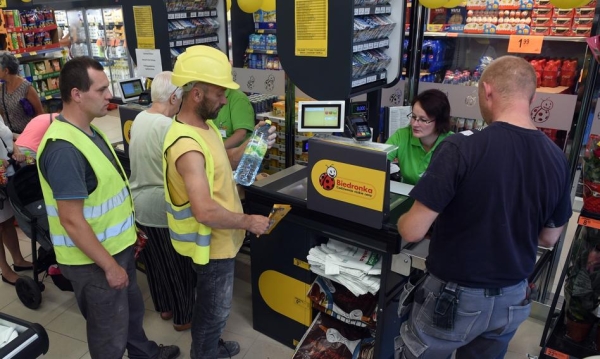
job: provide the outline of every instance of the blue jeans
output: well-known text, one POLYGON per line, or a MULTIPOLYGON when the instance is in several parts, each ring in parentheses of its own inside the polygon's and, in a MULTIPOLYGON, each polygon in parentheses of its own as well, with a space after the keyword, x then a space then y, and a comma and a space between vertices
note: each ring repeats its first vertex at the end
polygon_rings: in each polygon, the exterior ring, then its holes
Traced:
POLYGON ((430 274, 415 292, 415 300, 408 320, 401 326, 400 335, 396 342, 396 347, 400 352, 400 358, 412 359, 416 358, 429 359, 449 358, 455 350, 457 359, 476 358, 503 358, 506 353, 508 345, 518 327, 529 316, 531 304, 524 301, 526 296, 527 280, 523 280, 519 284, 495 290, 486 290, 458 286, 458 302, 453 329, 449 330, 436 327, 433 323, 432 318, 436 302, 446 283, 430 274))
POLYGON ((159 349, 156 343, 148 340, 143 328, 143 321, 145 310, 143 298, 137 282, 134 259, 133 246, 128 248, 113 256, 117 263, 126 270, 129 280, 129 287, 119 290, 110 288, 106 279, 104 271, 96 264, 82 265, 59 265, 63 275, 71 281, 79 308, 86 321, 88 346, 91 358, 97 359, 112 358, 121 358, 127 348, 129 358, 139 358, 148 359, 157 358, 159 349))
POLYGON ((205 265, 192 264, 197 274, 196 299, 194 306, 192 322, 192 336, 191 359, 216 359, 219 351, 219 341, 231 309, 233 289, 235 259, 223 259, 219 260, 211 260, 205 265))

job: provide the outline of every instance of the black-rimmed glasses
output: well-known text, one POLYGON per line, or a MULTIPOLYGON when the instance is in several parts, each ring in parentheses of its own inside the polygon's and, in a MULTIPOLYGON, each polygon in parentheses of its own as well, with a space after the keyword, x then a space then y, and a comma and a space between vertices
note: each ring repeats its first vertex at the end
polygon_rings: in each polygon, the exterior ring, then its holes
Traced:
POLYGON ((415 114, 411 112, 407 116, 409 120, 410 120, 424 124, 429 124, 436 121, 433 120, 430 120, 424 117, 419 117, 415 115, 415 114))

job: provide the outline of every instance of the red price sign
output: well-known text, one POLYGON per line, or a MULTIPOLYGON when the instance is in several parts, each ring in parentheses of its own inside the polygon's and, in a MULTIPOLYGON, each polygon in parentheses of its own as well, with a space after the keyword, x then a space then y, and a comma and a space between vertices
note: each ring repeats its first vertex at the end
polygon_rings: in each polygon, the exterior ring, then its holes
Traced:
POLYGON ((586 217, 580 216, 578 220, 578 224, 583 226, 598 229, 600 229, 600 221, 598 220, 586 217))
POLYGON ((539 54, 541 53, 544 37, 542 36, 513 35, 512 35, 510 35, 507 53, 522 53, 539 54))
POLYGON ((553 358, 560 359, 569 359, 569 356, 561 352, 554 350, 555 349, 546 348, 545 350, 545 354, 553 358))

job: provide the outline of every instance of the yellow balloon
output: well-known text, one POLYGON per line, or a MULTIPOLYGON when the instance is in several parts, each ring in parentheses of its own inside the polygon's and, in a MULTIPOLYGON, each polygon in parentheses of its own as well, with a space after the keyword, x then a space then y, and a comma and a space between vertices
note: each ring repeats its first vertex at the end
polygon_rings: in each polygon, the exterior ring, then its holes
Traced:
POLYGON ((579 4, 576 5, 575 8, 582 7, 587 5, 593 0, 582 0, 584 1, 580 1, 579 4))
POLYGON ((257 11, 261 8, 262 4, 262 0, 237 0, 238 5, 240 9, 244 12, 249 13, 253 13, 257 11))
POLYGON ((263 0, 262 3, 261 9, 265 11, 274 11, 276 8, 276 0, 263 0))
POLYGON ((442 6, 445 8, 453 8, 462 5, 464 2, 464 0, 450 0, 444 5, 442 6))
POLYGON ((448 1, 449 0, 419 0, 419 1, 423 6, 431 9, 440 8, 444 6, 448 1))
POLYGON ((231 0, 226 0, 226 10, 229 11, 231 10, 231 4, 232 6, 231 0))
POLYGON ((581 6, 582 0, 550 0, 550 3, 557 8, 564 9, 569 9, 581 6))

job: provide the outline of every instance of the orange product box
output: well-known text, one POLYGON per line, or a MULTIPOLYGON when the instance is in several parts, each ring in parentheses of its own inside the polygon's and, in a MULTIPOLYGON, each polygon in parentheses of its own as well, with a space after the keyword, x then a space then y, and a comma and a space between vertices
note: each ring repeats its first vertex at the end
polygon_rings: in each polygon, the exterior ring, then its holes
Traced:
POLYGON ((585 17, 594 17, 595 13, 595 8, 585 7, 580 7, 582 8, 577 8, 576 7, 574 16, 585 17))
POLYGON ((546 36, 550 34, 550 27, 548 26, 532 26, 531 29, 531 34, 533 35, 537 35, 546 36))
POLYGON ((552 18, 550 17, 533 17, 531 23, 532 26, 551 26, 552 24, 552 18))
POLYGON ((575 16, 573 19, 573 26, 590 26, 590 28, 593 24, 594 18, 592 17, 585 17, 575 16))
POLYGON ((553 11, 553 17, 562 18, 572 18, 575 13, 575 10, 573 9, 564 9, 554 8, 553 11))
POLYGON ((567 18, 553 17, 552 20, 552 26, 563 27, 571 27, 573 22, 572 18, 567 18))
POLYGON ((552 26, 551 28, 550 26, 550 31, 549 36, 572 36, 572 34, 570 26, 568 27, 556 26, 552 26))
POLYGON ((571 30, 572 34, 571 36, 583 37, 587 37, 591 36, 592 27, 590 26, 574 26, 571 30))

